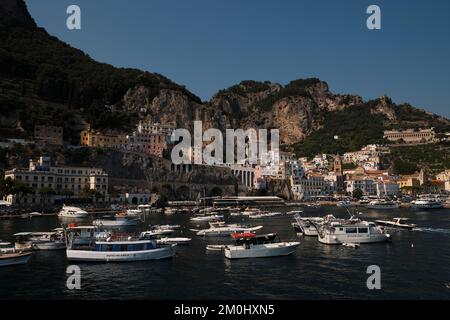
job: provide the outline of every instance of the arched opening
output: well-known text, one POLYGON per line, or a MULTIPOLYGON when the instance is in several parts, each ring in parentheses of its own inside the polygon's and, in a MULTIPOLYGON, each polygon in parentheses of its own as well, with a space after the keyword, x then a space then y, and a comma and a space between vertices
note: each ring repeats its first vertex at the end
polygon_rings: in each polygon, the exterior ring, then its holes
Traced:
POLYGON ((137 197, 133 197, 132 200, 132 204, 138 204, 138 200, 137 197))

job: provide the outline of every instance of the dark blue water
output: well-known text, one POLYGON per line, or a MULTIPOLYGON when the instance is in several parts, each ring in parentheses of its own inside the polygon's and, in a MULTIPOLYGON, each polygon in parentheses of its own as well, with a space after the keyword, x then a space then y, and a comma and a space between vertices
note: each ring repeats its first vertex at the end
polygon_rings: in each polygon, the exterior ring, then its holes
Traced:
MULTIPOLYGON (((418 224, 419 231, 393 231, 393 243, 367 244, 357 249, 319 244, 316 238, 300 238, 301 244, 293 256, 229 261, 219 252, 208 252, 204 249, 207 243, 217 243, 216 239, 208 242, 188 230, 196 227, 189 222, 189 215, 155 215, 148 218, 146 224, 174 223, 184 225, 178 235, 194 237, 190 246, 178 246, 178 255, 171 260, 123 263, 79 263, 82 273, 81 290, 70 290, 66 288, 66 269, 69 264, 64 251, 52 252, 35 252, 28 265, 0 268, 0 299, 111 299, 331 299, 450 299, 450 289, 446 288, 450 281, 450 210, 416 211, 399 209, 395 211, 366 211, 362 217, 370 220, 398 216, 410 218, 410 222, 418 224), (381 268, 381 290, 368 290, 366 284, 367 277, 366 270, 368 266, 376 264, 381 268)), ((59 225, 56 217, 45 217, 22 220, 0 221, 0 239, 11 240, 11 234, 21 231, 46 231, 59 225)), ((264 226, 264 232, 278 232, 281 238, 286 240, 297 238, 291 227, 292 217, 274 217, 261 222, 264 226)), ((304 209, 307 215, 321 215, 331 212, 338 216, 346 216, 345 210, 304 209)), ((228 221, 239 222, 244 219, 237 217, 228 221)))

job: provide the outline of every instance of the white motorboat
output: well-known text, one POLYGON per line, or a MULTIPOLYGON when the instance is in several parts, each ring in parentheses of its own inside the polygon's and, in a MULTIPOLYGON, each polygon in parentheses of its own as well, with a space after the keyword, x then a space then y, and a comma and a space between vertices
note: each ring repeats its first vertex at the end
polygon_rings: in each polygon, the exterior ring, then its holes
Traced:
POLYGON ((263 228, 263 226, 253 226, 255 227, 233 224, 221 226, 216 227, 212 227, 208 229, 199 230, 195 235, 209 237, 214 237, 229 236, 234 233, 248 233, 255 232, 263 228))
POLYGON ((221 220, 225 217, 222 215, 212 214, 214 215, 209 215, 197 216, 191 217, 190 220, 192 222, 205 222, 221 220))
POLYGON ((127 209, 124 213, 125 215, 130 216, 140 216, 143 212, 141 210, 137 209, 127 209))
POLYGON ((43 216, 43 214, 39 212, 31 212, 30 214, 29 212, 29 217, 39 217, 43 216))
POLYGON ((162 237, 159 239, 157 239, 157 243, 160 244, 173 244, 182 245, 186 245, 190 243, 192 239, 191 238, 183 237, 162 237))
POLYGON ((300 244, 300 242, 275 242, 276 234, 258 235, 245 233, 247 234, 234 234, 235 244, 233 245, 227 245, 224 249, 224 254, 226 258, 230 259, 253 258, 284 256, 292 254, 300 244))
POLYGON ((175 232, 175 230, 167 229, 151 229, 153 230, 149 230, 141 232, 140 237, 146 239, 152 238, 156 236, 167 235, 171 234, 175 232))
POLYGON ((134 261, 157 260, 173 257, 175 254, 175 245, 160 245, 154 240, 128 240, 116 241, 96 241, 94 245, 88 248, 76 248, 69 247, 66 251, 67 259, 71 261, 90 261, 113 262, 125 262, 134 261))
POLYGON ((398 203, 395 202, 382 199, 377 199, 379 200, 373 200, 368 203, 366 207, 370 209, 382 209, 380 210, 389 209, 394 209, 399 207, 398 203))
POLYGON ((318 236, 319 242, 326 244, 358 243, 372 243, 390 241, 390 234, 386 233, 382 228, 376 226, 376 224, 372 222, 355 220, 349 220, 347 221, 326 223, 319 227, 318 232, 318 236))
POLYGON ((81 209, 81 208, 73 206, 69 206, 63 205, 63 206, 59 213, 58 214, 59 217, 64 218, 85 218, 89 216, 89 213, 86 211, 81 209))
POLYGON ((437 198, 427 197, 422 197, 412 202, 411 202, 413 210, 414 209, 420 209, 424 210, 433 209, 438 209, 443 208, 443 204, 441 200, 437 198))
POLYGON ((9 242, 4 242, 0 240, 0 253, 14 253, 16 252, 15 248, 13 244, 9 242))
POLYGON ((211 251, 223 251, 226 247, 226 245, 207 245, 206 248, 206 250, 211 251))
POLYGON ((322 223, 323 222, 323 218, 317 217, 301 217, 297 215, 293 218, 295 218, 295 222, 291 223, 295 231, 299 234, 307 236, 317 236, 318 234, 318 225, 322 223))
POLYGON ((101 219, 97 219, 92 222, 93 225, 100 228, 118 228, 136 226, 141 221, 138 219, 130 218, 126 216, 117 215, 119 216, 111 217, 104 217, 101 219))
POLYGON ((283 214, 280 212, 267 212, 263 213, 251 215, 247 216, 251 219, 259 219, 273 217, 280 216, 283 214))
POLYGON ((19 265, 20 265, 28 263, 29 259, 31 258, 32 254, 31 252, 27 252, 7 253, 1 253, 0 251, 0 267, 4 266, 19 265))
POLYGON ((286 212, 286 215, 299 215, 303 214, 303 211, 301 210, 294 210, 286 212))
POLYGON ((262 209, 257 208, 253 208, 247 207, 242 213, 242 215, 247 216, 255 215, 265 213, 265 211, 260 210, 262 209))
POLYGON ((392 218, 392 220, 375 220, 376 224, 384 226, 398 228, 411 230, 418 226, 415 224, 409 224, 405 222, 409 219, 405 218, 392 218))

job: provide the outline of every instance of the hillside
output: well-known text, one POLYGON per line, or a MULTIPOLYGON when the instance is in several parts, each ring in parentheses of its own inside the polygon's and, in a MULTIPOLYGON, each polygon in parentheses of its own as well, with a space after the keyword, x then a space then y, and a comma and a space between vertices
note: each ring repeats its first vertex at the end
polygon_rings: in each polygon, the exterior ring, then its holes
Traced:
POLYGON ((285 85, 276 83, 247 80, 220 91, 208 102, 203 102, 184 87, 159 74, 133 69, 117 68, 107 64, 94 61, 89 56, 52 36, 43 29, 38 27, 28 12, 24 0, 1 0, 0 5, 0 138, 31 137, 35 124, 50 124, 64 127, 65 141, 75 144, 79 143, 79 133, 87 122, 97 129, 129 132, 141 117, 165 123, 172 122, 178 127, 190 128, 193 120, 203 120, 205 128, 279 128, 284 149, 293 151, 299 156, 311 156, 319 152, 334 153, 356 150, 364 144, 382 142, 383 130, 393 128, 435 127, 438 132, 450 131, 450 121, 407 104, 396 105, 387 97, 366 101, 358 95, 338 94, 331 92, 327 83, 318 79, 297 79, 285 85))

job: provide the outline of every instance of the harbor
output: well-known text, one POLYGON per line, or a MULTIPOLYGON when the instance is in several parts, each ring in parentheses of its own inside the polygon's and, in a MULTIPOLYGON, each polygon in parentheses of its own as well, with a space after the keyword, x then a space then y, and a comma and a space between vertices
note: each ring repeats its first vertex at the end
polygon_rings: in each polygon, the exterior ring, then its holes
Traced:
MULTIPOLYGON (((217 299, 353 299, 445 299, 450 297, 450 292, 447 286, 450 281, 450 272, 447 267, 450 262, 450 209, 414 210, 407 208, 353 210, 343 207, 308 207, 276 206, 242 211, 240 215, 231 215, 237 211, 220 211, 227 228, 205 222, 190 220, 199 213, 177 214, 150 213, 137 224, 120 231, 138 235, 144 233, 151 235, 161 232, 159 239, 191 239, 183 245, 179 242, 175 247, 175 254, 169 258, 149 261, 115 262, 99 262, 69 261, 65 250, 35 250, 26 264, 0 268, 0 298, 53 299, 206 299, 212 294, 217 299), (406 219, 407 223, 416 225, 414 229, 386 228, 390 241, 353 246, 324 244, 315 236, 300 235, 292 226, 296 213, 304 217, 323 217, 331 215, 344 221, 349 221, 349 212, 354 213, 359 220, 374 223, 378 220, 384 221, 399 217, 406 219), (244 234, 268 235, 274 234, 283 241, 295 243, 295 249, 284 256, 260 258, 228 259, 222 250, 207 250, 208 246, 232 246, 234 240, 229 235, 235 230, 244 234), (379 265, 382 273, 382 290, 368 290, 366 286, 366 270, 369 265, 379 265), (81 290, 69 290, 66 286, 66 268, 74 263, 81 268, 81 290), (258 210, 262 212, 279 212, 280 214, 253 219, 249 217, 258 214, 258 210), (198 234, 200 230, 229 232, 224 236, 198 234), (237 229, 242 225, 252 226, 248 229, 237 229), (172 229, 169 235, 161 231, 172 229), (417 280, 423 285, 417 287, 417 280)), ((44 232, 61 227, 62 219, 55 216, 43 216, 38 218, 4 220, 0 225, 0 240, 15 242, 14 234, 26 232, 44 232)), ((74 228, 92 224, 94 217, 87 217, 70 224, 74 228)), ((161 245, 174 245, 160 241, 161 245)))

